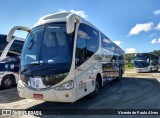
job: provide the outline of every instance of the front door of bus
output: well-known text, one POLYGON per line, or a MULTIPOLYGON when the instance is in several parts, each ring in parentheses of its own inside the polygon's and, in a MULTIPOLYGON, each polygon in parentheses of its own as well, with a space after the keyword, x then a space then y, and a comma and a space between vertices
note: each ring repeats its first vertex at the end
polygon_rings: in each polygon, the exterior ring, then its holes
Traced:
POLYGON ((77 99, 78 99, 86 95, 92 91, 94 90, 94 86, 92 86, 92 83, 93 79, 91 77, 92 73, 93 74, 92 70, 90 70, 92 66, 93 63, 92 63, 91 59, 87 59, 86 54, 86 39, 80 37, 77 39, 76 54, 75 59, 76 69, 75 73, 76 77, 74 78, 76 78, 77 92, 77 99))

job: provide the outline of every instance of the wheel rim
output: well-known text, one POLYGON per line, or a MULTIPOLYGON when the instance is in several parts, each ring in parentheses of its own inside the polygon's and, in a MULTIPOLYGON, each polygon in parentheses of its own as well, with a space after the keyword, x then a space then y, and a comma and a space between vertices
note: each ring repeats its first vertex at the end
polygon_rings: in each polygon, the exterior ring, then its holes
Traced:
POLYGON ((5 85, 8 89, 12 84, 12 82, 10 78, 8 77, 7 77, 4 82, 5 85))

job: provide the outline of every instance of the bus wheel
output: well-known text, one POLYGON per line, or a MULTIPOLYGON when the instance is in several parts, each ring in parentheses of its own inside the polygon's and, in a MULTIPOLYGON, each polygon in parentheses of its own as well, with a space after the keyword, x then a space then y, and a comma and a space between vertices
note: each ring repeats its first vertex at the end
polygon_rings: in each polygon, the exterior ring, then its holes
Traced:
POLYGON ((156 70, 158 73, 158 68, 159 70, 158 66, 156 70))
POLYGON ((1 88, 3 89, 7 89, 12 87, 15 83, 14 78, 12 76, 8 75, 4 76, 2 79, 1 88))
POLYGON ((117 80, 122 79, 122 69, 119 70, 119 76, 115 79, 117 80))
POLYGON ((98 79, 101 79, 97 77, 96 79, 95 86, 95 90, 90 94, 88 95, 92 98, 94 98, 98 96, 100 91, 100 80, 98 79))

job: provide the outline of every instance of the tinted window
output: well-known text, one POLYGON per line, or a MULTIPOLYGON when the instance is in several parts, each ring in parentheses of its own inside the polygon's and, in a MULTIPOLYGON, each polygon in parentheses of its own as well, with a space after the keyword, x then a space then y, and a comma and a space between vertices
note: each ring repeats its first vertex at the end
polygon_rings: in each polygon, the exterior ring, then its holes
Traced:
POLYGON ((115 43, 114 45, 114 54, 118 57, 116 58, 120 61, 121 60, 123 60, 123 50, 122 52, 121 48, 119 48, 115 43))
POLYGON ((114 46, 114 53, 118 55, 119 55, 120 52, 119 51, 120 49, 119 48, 115 43, 114 46))
POLYGON ((154 60, 158 60, 158 56, 151 54, 150 54, 152 59, 154 60))
POLYGON ((120 48, 119 53, 119 59, 120 61, 124 61, 124 56, 123 55, 124 53, 120 48))
POLYGON ((85 50, 86 51, 83 58, 89 58, 98 50, 99 46, 99 35, 98 31, 97 31, 93 28, 85 24, 80 24, 78 32, 77 41, 77 48, 78 46, 78 49, 80 44, 78 43, 83 43, 83 49, 81 53, 83 52, 83 54, 85 50), (85 45, 85 49, 84 47, 85 45), (81 40, 83 41, 80 41, 81 40))
POLYGON ((86 49, 87 45, 86 44, 86 40, 82 35, 85 35, 84 32, 81 31, 80 30, 77 36, 76 52, 76 56, 77 66, 84 62, 86 59, 86 49), (79 33, 81 32, 81 34, 79 33))
POLYGON ((24 42, 22 41, 14 40, 14 41, 11 46, 7 55, 8 56, 21 55, 21 53, 23 46, 24 42))
POLYGON ((102 47, 111 51, 115 50, 114 49, 114 43, 113 42, 108 39, 110 38, 108 38, 104 35, 102 34, 101 38, 102 42, 102 47))
POLYGON ((22 64, 25 65, 32 63, 30 62, 38 61, 39 59, 40 50, 41 44, 43 38, 44 26, 42 25, 43 26, 39 26, 37 27, 32 29, 32 34, 30 33, 28 33, 27 37, 24 44, 22 58, 22 64))
POLYGON ((151 54, 150 53, 151 61, 151 65, 152 65, 156 66, 154 65, 158 64, 158 56, 151 54))
POLYGON ((138 53, 140 54, 135 54, 137 55, 133 58, 136 60, 143 60, 144 59, 145 60, 149 58, 147 57, 149 57, 147 53, 138 53))
POLYGON ((5 47, 8 43, 6 40, 6 37, 8 36, 4 35, 0 35, 0 55, 2 53, 5 47))
POLYGON ((70 36, 66 33, 66 24, 53 24, 55 23, 46 25, 44 36, 42 47, 41 54, 41 61, 43 61, 43 63, 48 63, 52 64, 61 63, 66 63, 71 62, 72 55, 71 52, 72 44, 72 40, 70 36))

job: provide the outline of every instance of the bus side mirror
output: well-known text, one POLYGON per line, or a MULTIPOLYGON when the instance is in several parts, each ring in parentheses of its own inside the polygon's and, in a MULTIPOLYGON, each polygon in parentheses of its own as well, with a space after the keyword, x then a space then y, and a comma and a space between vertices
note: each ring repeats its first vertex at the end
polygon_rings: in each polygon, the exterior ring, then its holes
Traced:
POLYGON ((71 14, 67 16, 67 22, 66 26, 67 30, 67 34, 69 34, 73 33, 73 32, 75 29, 75 22, 79 22, 79 16, 78 16, 75 14, 71 14))
POLYGON ((7 36, 7 42, 10 42, 12 39, 13 35, 16 30, 21 30, 29 32, 31 31, 31 29, 27 27, 20 26, 16 26, 12 28, 7 36))

